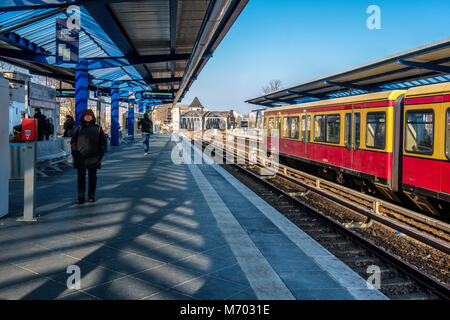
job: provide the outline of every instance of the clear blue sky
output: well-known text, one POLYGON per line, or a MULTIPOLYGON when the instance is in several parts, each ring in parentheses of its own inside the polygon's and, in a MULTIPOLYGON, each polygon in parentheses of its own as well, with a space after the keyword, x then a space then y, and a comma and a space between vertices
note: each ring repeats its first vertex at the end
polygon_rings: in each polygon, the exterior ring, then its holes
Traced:
POLYGON ((220 110, 233 109, 242 113, 247 113, 258 106, 247 104, 244 101, 262 94, 262 87, 266 85, 273 79, 280 79, 284 88, 363 64, 387 56, 450 37, 450 0, 376 0, 372 1, 356 0, 352 1, 320 0, 313 1, 291 0, 272 1, 268 0, 250 0, 248 4, 201 73, 182 102, 187 105, 197 96, 204 106, 212 110, 220 110), (381 10, 381 30, 369 30, 365 24, 369 16, 366 12, 369 5, 378 5, 381 10))

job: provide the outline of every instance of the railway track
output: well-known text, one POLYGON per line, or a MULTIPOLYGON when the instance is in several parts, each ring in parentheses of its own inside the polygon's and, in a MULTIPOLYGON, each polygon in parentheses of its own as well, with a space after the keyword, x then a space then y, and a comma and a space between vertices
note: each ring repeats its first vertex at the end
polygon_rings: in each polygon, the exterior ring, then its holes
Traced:
MULTIPOLYGON (((391 299, 450 299, 449 284, 448 267, 449 248, 448 237, 449 226, 440 221, 341 186, 282 165, 273 174, 263 177, 259 175, 261 169, 267 169, 265 161, 258 158, 253 164, 247 163, 222 166, 313 238, 364 278, 368 278, 367 267, 374 265, 379 267, 381 272, 381 291, 391 299), (420 262, 425 260, 440 265, 443 270, 420 270, 420 262)), ((240 156, 249 159, 248 145, 235 144, 222 155, 233 156, 236 161, 240 156)), ((210 142, 204 142, 203 147, 207 146, 210 142)))

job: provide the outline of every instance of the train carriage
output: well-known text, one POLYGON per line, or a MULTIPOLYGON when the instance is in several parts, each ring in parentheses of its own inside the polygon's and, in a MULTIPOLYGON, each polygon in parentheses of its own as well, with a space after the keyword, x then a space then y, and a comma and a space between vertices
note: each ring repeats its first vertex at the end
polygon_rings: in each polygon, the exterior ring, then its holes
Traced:
MULTIPOLYGON (((409 89, 405 95, 403 110, 404 124, 403 137, 402 182, 402 189, 411 197, 420 196, 435 199, 432 203, 444 208, 446 203, 450 203, 450 83, 434 85, 409 89)), ((420 205, 427 206, 427 202, 420 205)), ((450 207, 446 207, 450 211, 450 207)))
POLYGON ((264 113, 265 143, 269 151, 273 147, 271 134, 272 130, 279 136, 278 149, 280 156, 304 165, 308 164, 307 169, 314 168, 317 173, 346 184, 359 187, 371 193, 376 189, 388 198, 399 201, 399 195, 405 194, 421 209, 435 213, 445 211, 450 200, 450 123, 450 84, 446 83, 415 88, 407 90, 394 90, 313 102, 271 109, 264 113))

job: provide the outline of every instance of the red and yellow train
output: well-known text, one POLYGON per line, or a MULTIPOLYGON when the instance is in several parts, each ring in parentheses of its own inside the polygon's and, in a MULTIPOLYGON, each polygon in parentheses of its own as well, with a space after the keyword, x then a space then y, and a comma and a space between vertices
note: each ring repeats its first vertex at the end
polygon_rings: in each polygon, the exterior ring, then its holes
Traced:
POLYGON ((317 174, 325 174, 339 182, 371 192, 377 190, 389 198, 397 200, 407 197, 424 211, 450 216, 450 83, 443 83, 402 90, 394 90, 306 103, 271 109, 264 114, 265 143, 268 150, 272 147, 272 129, 279 135, 279 153, 281 157, 294 160, 296 164, 317 174))

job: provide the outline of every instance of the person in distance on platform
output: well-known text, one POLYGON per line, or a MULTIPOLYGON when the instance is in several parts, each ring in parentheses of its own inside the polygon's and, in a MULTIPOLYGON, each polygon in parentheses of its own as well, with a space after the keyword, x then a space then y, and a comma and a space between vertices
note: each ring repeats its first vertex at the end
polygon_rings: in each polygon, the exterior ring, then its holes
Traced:
POLYGON ((85 203, 86 171, 88 171, 89 184, 88 195, 89 202, 95 202, 95 193, 97 181, 97 169, 101 169, 101 162, 107 147, 107 141, 104 133, 101 127, 96 124, 96 119, 94 113, 91 109, 86 109, 81 116, 81 125, 76 128, 71 139, 71 147, 74 164, 74 166, 78 171, 78 197, 75 203, 80 204, 85 203))
POLYGON ((40 141, 44 140, 45 126, 45 121, 46 117, 42 114, 40 108, 35 108, 35 111, 34 118, 38 120, 38 128, 37 135, 38 141, 40 141))
POLYGON ((152 132, 153 123, 152 122, 149 118, 149 114, 145 113, 143 119, 139 120, 138 124, 138 128, 142 130, 143 137, 144 141, 143 142, 145 150, 143 155, 147 155, 149 150, 149 141, 150 135, 152 132))
POLYGON ((66 115, 66 121, 65 121, 63 126, 64 130, 64 132, 63 136, 66 137, 72 137, 75 124, 74 121, 73 117, 70 115, 66 115))

